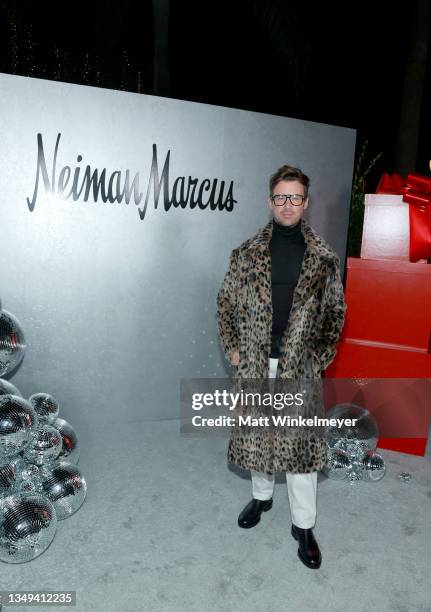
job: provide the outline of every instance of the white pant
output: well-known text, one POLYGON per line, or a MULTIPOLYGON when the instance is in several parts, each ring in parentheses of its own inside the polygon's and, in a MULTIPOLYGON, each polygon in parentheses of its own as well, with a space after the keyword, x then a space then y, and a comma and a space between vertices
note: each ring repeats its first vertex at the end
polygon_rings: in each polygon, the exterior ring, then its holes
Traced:
MULTIPOLYGON (((292 522, 295 526, 305 529, 314 527, 316 518, 317 476, 317 472, 302 474, 296 474, 286 473, 286 479, 292 522)), ((260 500, 268 500, 273 496, 274 486, 274 475, 269 475, 251 469, 252 485, 253 498, 260 500)), ((275 378, 278 364, 278 359, 274 358, 269 358, 269 378, 275 378)))

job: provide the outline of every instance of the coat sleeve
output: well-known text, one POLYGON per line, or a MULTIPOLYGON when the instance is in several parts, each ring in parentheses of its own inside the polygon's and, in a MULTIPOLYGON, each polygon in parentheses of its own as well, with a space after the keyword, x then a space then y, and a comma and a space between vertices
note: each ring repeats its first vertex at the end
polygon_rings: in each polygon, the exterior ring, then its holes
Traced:
POLYGON ((229 265, 220 289, 217 296, 217 324, 219 337, 225 356, 229 361, 229 353, 233 350, 239 350, 239 343, 237 325, 237 318, 238 262, 238 252, 235 248, 232 252, 229 259, 229 265))
POLYGON ((327 368, 333 360, 337 352, 336 348, 344 325, 347 306, 345 301, 344 290, 341 278, 340 269, 340 260, 338 258, 330 269, 327 280, 326 285, 323 306, 323 315, 322 324, 319 336, 318 347, 317 351, 323 370, 327 368))

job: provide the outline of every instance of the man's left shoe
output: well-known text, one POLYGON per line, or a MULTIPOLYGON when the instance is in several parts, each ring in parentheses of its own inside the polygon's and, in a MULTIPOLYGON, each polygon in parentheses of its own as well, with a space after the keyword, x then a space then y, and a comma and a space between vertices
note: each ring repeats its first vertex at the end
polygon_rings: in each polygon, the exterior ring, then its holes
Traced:
POLYGON ((321 554, 313 533, 312 528, 308 529, 303 529, 293 525, 291 530, 292 536, 299 542, 298 556, 303 563, 309 568, 314 569, 318 569, 321 564, 321 554))

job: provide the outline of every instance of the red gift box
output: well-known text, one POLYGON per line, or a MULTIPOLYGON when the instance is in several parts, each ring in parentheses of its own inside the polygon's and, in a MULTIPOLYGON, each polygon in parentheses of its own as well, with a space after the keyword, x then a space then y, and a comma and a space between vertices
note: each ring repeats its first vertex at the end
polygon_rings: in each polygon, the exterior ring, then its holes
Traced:
MULTIPOLYGON (((348 258, 345 295, 348 306, 345 323, 335 359, 325 371, 325 377, 344 378, 431 378, 431 265, 422 266, 406 261, 369 260, 358 258, 348 258)), ((425 434, 417 437, 380 438, 378 447, 421 455, 425 453, 427 438, 425 434)))

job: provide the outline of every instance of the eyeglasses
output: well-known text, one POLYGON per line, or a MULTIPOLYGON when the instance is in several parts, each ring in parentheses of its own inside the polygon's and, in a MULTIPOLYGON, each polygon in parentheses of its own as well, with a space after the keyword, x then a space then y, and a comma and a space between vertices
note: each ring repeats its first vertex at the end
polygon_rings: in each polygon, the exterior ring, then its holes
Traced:
POLYGON ((289 198, 291 204, 295 206, 301 206, 306 197, 299 194, 277 194, 271 196, 271 199, 276 206, 283 206, 289 198))

